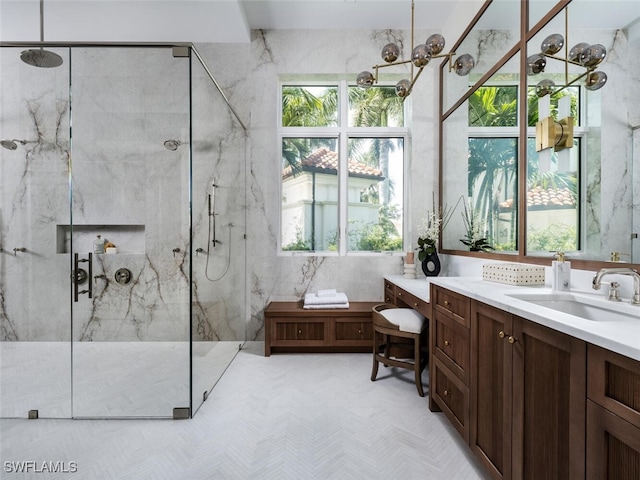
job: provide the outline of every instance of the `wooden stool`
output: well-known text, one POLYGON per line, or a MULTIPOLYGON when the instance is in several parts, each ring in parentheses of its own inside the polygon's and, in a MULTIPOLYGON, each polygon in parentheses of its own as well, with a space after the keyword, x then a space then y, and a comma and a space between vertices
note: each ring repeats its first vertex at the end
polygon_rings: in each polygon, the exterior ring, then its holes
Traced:
POLYGON ((378 366, 380 362, 387 366, 393 366, 413 370, 415 374, 415 383, 420 396, 424 398, 421 375, 426 365, 427 359, 426 352, 422 353, 422 348, 427 345, 428 321, 418 312, 409 308, 398 308, 390 304, 379 304, 372 307, 373 335, 373 365, 371 377, 371 381, 375 381, 378 370, 378 366), (413 349, 413 362, 409 359, 403 360, 391 355, 397 349, 413 349), (393 338, 414 340, 412 343, 392 341, 393 338), (378 343, 381 335, 383 343, 378 343))

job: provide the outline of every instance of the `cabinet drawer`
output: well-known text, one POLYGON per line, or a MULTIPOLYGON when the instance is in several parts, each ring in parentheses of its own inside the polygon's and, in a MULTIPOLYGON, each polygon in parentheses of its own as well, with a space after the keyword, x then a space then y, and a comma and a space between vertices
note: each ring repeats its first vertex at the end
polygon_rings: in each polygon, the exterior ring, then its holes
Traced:
POLYGON ((462 295, 439 286, 433 285, 431 291, 431 300, 434 309, 446 314, 462 325, 469 328, 470 308, 470 299, 462 295))
POLYGON ((433 330, 429 334, 433 336, 434 355, 442 362, 467 385, 469 385, 469 367, 470 353, 469 330, 436 310, 434 310, 434 321, 432 325, 433 330))
POLYGON ((396 288, 396 300, 417 311, 427 318, 430 314, 429 303, 415 296, 400 288, 396 288))
POLYGON ((588 374, 587 395, 590 399, 634 425, 640 429, 640 362, 593 345, 588 345, 588 374))
POLYGON ((430 394, 467 443, 469 438, 468 432, 469 414, 469 389, 462 381, 449 371, 440 360, 434 357, 434 375, 430 382, 430 394))

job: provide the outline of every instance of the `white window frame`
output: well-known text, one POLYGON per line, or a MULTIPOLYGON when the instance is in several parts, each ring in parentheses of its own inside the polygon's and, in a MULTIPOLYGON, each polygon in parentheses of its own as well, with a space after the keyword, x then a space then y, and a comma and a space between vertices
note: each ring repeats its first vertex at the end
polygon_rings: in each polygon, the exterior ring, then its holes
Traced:
MULTIPOLYGON (((410 154, 410 136, 407 115, 409 111, 406 100, 404 106, 404 127, 348 127, 348 88, 355 85, 344 78, 333 81, 318 81, 310 78, 308 81, 279 81, 277 104, 277 130, 278 172, 282 167, 282 146, 284 138, 333 138, 337 140, 339 161, 338 176, 338 252, 322 251, 307 252, 282 250, 282 205, 283 185, 281 175, 279 175, 279 187, 277 251, 277 256, 405 256, 409 228, 408 189, 410 154), (348 187, 347 148, 349 138, 385 138, 403 138, 403 197, 402 201, 403 217, 402 237, 404 249, 400 252, 384 252, 348 251, 347 231, 348 227, 348 210, 347 191, 348 187), (338 86, 338 125, 334 127, 282 127, 282 90, 284 86, 304 86, 309 87, 338 86)), ((383 83, 377 86, 394 87, 383 83)))

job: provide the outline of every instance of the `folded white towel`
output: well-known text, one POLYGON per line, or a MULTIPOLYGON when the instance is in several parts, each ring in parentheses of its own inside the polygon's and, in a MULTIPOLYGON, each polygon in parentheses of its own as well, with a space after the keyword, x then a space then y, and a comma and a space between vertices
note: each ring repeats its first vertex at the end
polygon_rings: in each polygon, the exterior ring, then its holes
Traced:
POLYGON ((314 293, 309 293, 305 294, 304 305, 316 305, 339 304, 344 304, 348 303, 348 299, 345 293, 339 292, 332 296, 319 297, 314 293))
POLYGON ((347 309, 349 308, 349 304, 348 302, 346 303, 332 304, 310 305, 305 304, 302 309, 347 309))
POLYGON ((320 289, 322 290, 318 290, 317 295, 319 297, 326 297, 335 296, 337 293, 336 289, 320 289))

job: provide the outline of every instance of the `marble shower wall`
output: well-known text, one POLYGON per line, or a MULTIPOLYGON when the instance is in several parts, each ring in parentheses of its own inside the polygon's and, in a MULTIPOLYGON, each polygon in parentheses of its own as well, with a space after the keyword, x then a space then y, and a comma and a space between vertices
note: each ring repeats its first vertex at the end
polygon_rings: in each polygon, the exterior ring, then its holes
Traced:
POLYGON ((68 185, 69 157, 73 173, 73 202, 74 244, 82 259, 91 249, 96 233, 117 245, 119 254, 93 256, 93 300, 82 294, 73 308, 73 339, 77 341, 189 340, 190 222, 189 199, 193 195, 193 249, 202 248, 202 253, 193 256, 193 313, 195 340, 244 339, 244 134, 231 118, 214 85, 194 60, 193 171, 189 170, 188 144, 172 152, 162 145, 168 139, 189 143, 189 58, 174 58, 169 49, 74 48, 60 69, 36 69, 20 62, 18 49, 2 49, 2 94, 1 137, 35 140, 14 151, 2 149, 1 210, 2 253, 0 257, 2 340, 70 340, 69 275, 70 218, 68 185), (207 195, 214 177, 220 185, 216 198, 219 245, 208 248, 209 223, 207 195), (133 273, 133 281, 124 287, 114 280, 115 271, 125 266, 133 273), (69 141, 69 67, 71 71, 73 142, 69 141), (26 252, 12 253, 15 247, 26 247, 26 252), (193 177, 193 192, 188 188, 193 177))
MULTIPOLYGON (((270 300, 298 300, 306 293, 330 287, 345 291, 351 301, 382 301, 382 276, 388 273, 401 274, 403 260, 401 255, 329 257, 278 255, 276 244, 279 233, 280 183, 280 159, 277 140, 278 84, 280 80, 301 80, 322 74, 328 79, 354 79, 359 72, 380 61, 380 50, 384 44, 394 41, 403 46, 404 55, 409 53, 410 33, 403 31, 347 31, 315 30, 310 35, 308 31, 254 31, 250 47, 235 45, 199 45, 198 49, 213 68, 214 74, 241 117, 247 120, 249 135, 247 182, 247 276, 250 311, 248 315, 247 340, 264 339, 263 310, 270 300)), ((437 62, 424 70, 409 99, 409 121, 413 136, 410 141, 411 157, 406 187, 409 197, 409 210, 404 212, 409 232, 406 247, 415 248, 415 233, 419 220, 432 205, 432 192, 437 189, 437 145, 438 95, 437 62)), ((394 83, 407 74, 401 69, 389 69, 387 78, 394 83)), ((416 38, 425 38, 433 32, 416 32, 416 38)))

